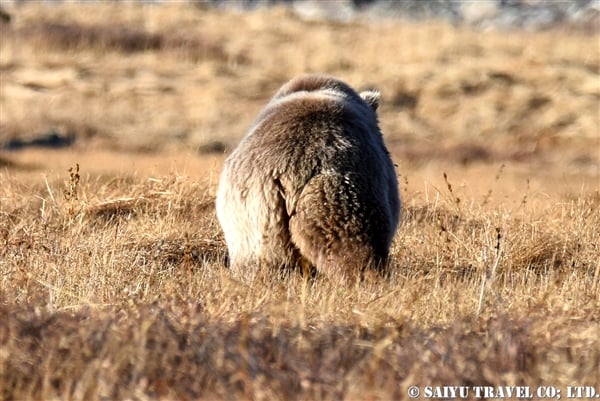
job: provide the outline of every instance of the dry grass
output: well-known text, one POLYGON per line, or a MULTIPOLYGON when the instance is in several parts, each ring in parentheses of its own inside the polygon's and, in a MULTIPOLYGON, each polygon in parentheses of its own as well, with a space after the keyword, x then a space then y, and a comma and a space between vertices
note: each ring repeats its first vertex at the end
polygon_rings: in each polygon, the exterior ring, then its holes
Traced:
POLYGON ((409 385, 588 385, 600 388, 600 209, 599 63, 594 38, 563 33, 472 33, 442 25, 338 24, 304 21, 279 9, 246 14, 170 6, 160 8, 110 5, 45 7, 30 4, 19 9, 1 41, 0 142, 51 132, 76 138, 73 146, 63 150, 28 149, 0 154, 0 392, 1 399, 299 399, 404 399, 409 385), (368 279, 347 289, 323 278, 309 280, 293 274, 282 278, 267 273, 252 283, 238 282, 228 274, 225 244, 214 213, 214 189, 223 158, 222 149, 234 145, 265 101, 285 79, 304 71, 326 71, 361 87, 376 86, 384 92, 380 120, 399 172, 405 211, 392 251, 393 275, 385 279, 368 279), (127 45, 132 35, 151 40, 141 47, 127 45))

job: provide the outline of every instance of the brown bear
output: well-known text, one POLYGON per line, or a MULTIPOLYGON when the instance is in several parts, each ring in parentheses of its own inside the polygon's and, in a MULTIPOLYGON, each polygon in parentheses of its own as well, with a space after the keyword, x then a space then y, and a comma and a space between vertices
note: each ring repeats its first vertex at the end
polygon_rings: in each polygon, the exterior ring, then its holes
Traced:
POLYGON ((216 203, 217 215, 225 235, 231 268, 238 275, 253 277, 257 269, 270 268, 308 267, 333 278, 341 279, 355 277, 367 267, 384 268, 399 219, 401 206, 395 169, 379 128, 376 113, 380 97, 378 91, 366 91, 359 94, 345 83, 333 77, 318 75, 306 75, 291 80, 278 91, 225 162, 218 187, 216 203))

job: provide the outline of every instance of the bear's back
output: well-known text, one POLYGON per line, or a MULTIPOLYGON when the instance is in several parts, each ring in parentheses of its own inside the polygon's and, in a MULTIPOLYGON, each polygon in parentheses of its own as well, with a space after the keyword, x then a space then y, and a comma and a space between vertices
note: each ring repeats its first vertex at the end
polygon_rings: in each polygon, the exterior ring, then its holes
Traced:
POLYGON ((230 157, 230 161, 242 163, 235 169, 251 174, 252 169, 254 174, 281 174, 295 170, 312 171, 331 168, 342 169, 366 168, 373 163, 369 159, 378 155, 384 148, 374 112, 355 102, 363 101, 329 89, 316 91, 298 91, 279 98, 275 98, 259 116, 251 129, 230 157))

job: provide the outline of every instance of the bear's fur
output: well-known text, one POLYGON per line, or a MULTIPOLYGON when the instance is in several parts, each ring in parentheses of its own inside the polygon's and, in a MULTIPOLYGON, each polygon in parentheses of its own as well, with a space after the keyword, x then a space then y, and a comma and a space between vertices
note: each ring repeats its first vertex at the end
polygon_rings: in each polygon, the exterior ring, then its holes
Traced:
POLYGON ((231 269, 238 274, 252 277, 257 268, 310 267, 334 278, 354 277, 366 267, 384 268, 399 219, 401 206, 395 170, 378 126, 376 112, 380 96, 378 91, 356 92, 346 84, 332 77, 308 74, 291 80, 278 91, 258 117, 249 131, 226 161, 220 178, 216 203, 218 219, 223 229, 228 248, 231 269))

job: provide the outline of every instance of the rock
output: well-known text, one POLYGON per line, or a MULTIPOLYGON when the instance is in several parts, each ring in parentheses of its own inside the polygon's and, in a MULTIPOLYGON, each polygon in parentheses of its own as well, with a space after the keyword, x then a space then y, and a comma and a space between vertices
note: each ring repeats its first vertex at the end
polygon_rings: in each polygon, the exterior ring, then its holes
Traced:
POLYGON ((44 134, 30 138, 14 138, 3 143, 1 147, 6 150, 17 150, 29 147, 58 148, 69 147, 75 140, 75 136, 71 134, 62 134, 52 130, 44 134))

